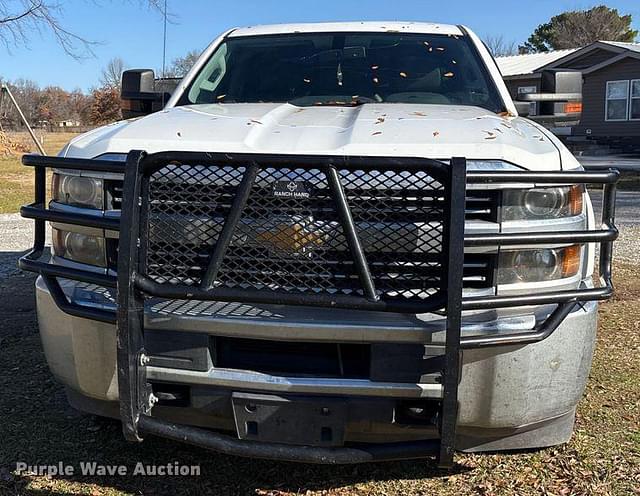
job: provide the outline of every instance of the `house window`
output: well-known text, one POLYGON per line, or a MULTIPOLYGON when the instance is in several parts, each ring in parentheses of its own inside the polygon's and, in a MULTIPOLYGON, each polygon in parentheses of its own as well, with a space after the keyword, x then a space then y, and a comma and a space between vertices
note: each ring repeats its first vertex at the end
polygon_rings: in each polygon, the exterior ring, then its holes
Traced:
MULTIPOLYGON (((537 93, 537 86, 522 86, 517 89, 518 95, 527 94, 533 94, 537 93)), ((531 102, 530 105, 529 115, 533 116, 537 114, 537 102, 531 102)))
POLYGON ((606 85, 606 94, 605 117, 605 121, 623 121, 628 119, 629 95, 629 80, 625 81, 608 81, 606 85))
POLYGON ((635 120, 640 120, 640 79, 636 79, 631 81, 630 105, 629 110, 630 119, 635 120))

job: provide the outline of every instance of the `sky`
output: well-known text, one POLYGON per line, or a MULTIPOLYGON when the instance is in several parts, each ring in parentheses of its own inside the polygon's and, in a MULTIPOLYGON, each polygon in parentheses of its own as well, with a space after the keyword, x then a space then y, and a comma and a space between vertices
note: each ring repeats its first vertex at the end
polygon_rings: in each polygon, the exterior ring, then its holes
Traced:
MULTIPOLYGON (((232 27, 274 23, 373 20, 426 21, 466 25, 482 37, 501 35, 508 41, 523 43, 537 26, 562 11, 588 8, 606 1, 584 2, 577 0, 531 0, 527 2, 511 0, 229 0, 168 0, 168 11, 174 14, 167 33, 167 62, 194 49, 202 50, 220 33, 232 27)), ((32 79, 42 86, 55 85, 68 90, 79 88, 85 92, 98 84, 102 69, 112 57, 121 57, 129 68, 162 68, 163 22, 161 15, 145 6, 144 0, 63 0, 62 22, 68 30, 98 43, 94 47, 95 57, 78 61, 68 56, 48 33, 34 33, 28 47, 6 48, 0 45, 0 77, 11 80, 19 78, 32 79)), ((640 0, 608 0, 606 4, 634 17, 634 29, 640 29, 640 0)))

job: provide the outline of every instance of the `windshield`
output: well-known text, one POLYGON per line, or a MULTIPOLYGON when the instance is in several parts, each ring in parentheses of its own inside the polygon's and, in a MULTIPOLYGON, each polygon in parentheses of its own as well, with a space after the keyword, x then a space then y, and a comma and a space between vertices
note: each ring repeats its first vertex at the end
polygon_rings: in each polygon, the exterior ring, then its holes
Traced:
POLYGON ((276 35, 228 38, 217 49, 184 94, 179 104, 286 102, 301 106, 324 105, 359 105, 365 103, 408 103, 481 106, 496 113, 502 111, 504 106, 484 66, 467 36, 385 33, 339 33, 313 34, 276 35))

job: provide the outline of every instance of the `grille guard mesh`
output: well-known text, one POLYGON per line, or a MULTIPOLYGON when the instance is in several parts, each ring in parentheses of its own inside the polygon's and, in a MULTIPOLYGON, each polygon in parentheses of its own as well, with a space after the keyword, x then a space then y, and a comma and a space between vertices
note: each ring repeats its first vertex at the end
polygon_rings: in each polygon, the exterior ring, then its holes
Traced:
POLYGON ((338 179, 338 189, 343 192, 374 290, 375 299, 424 301, 441 294, 446 276, 446 248, 442 235, 446 232, 450 179, 441 164, 414 159, 413 167, 390 166, 374 159, 357 164, 320 165, 301 168, 284 161, 282 165, 259 166, 220 263, 210 281, 204 282, 207 268, 231 213, 239 188, 249 171, 246 162, 201 165, 197 162, 172 162, 156 167, 143 180, 148 193, 147 213, 142 225, 142 239, 146 240, 145 272, 150 279, 159 284, 275 291, 288 293, 367 296, 352 252, 346 227, 341 221, 339 202, 332 190, 330 170, 338 179))

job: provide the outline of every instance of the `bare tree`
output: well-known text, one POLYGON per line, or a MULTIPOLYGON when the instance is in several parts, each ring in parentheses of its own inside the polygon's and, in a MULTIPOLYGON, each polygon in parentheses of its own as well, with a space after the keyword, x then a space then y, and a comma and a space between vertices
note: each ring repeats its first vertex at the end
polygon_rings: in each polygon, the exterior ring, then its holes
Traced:
POLYGON ((125 63, 122 58, 116 57, 111 59, 103 69, 100 81, 102 87, 109 88, 114 88, 120 91, 122 71, 124 71, 125 63))
POLYGON ((498 57, 509 56, 518 54, 518 47, 517 43, 513 41, 506 41, 503 35, 489 35, 483 39, 485 44, 494 57, 498 57))
POLYGON ((165 71, 165 77, 172 78, 184 77, 191 68, 193 66, 200 56, 200 51, 196 50, 192 50, 185 55, 181 57, 175 58, 172 62, 171 66, 165 71))
MULTIPOLYGON (((68 29, 62 21, 64 10, 61 2, 54 0, 0 0, 0 43, 4 45, 7 50, 15 46, 28 46, 30 34, 34 32, 48 32, 52 34, 58 43, 67 54, 75 58, 83 58, 89 56, 94 56, 93 48, 97 43, 68 29)), ((162 0, 138 0, 141 2, 163 13, 162 0)))

